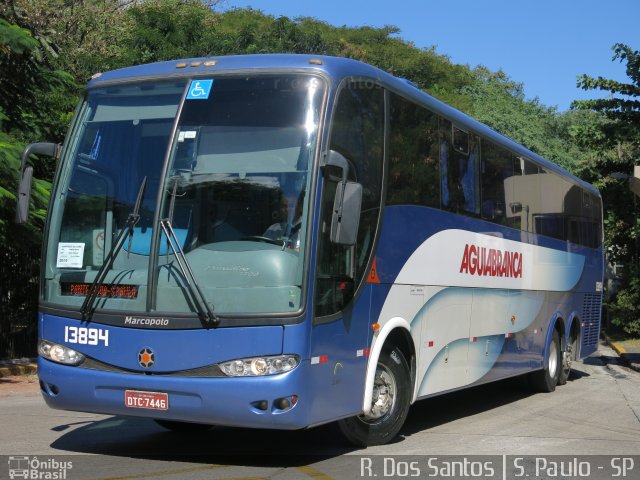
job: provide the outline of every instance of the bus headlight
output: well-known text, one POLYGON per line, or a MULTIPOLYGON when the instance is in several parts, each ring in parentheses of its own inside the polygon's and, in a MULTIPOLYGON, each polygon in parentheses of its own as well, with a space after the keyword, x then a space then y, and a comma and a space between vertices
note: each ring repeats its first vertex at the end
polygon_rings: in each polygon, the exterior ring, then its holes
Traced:
POLYGON ((271 356, 246 358, 229 361, 218 365, 227 376, 239 377, 244 376, 260 376, 273 375, 287 372, 293 370, 299 363, 299 356, 295 355, 282 355, 278 356, 271 356))
POLYGON ((60 363, 68 365, 79 365, 85 360, 85 356, 79 352, 65 346, 44 340, 40 339, 38 343, 38 352, 42 357, 57 363, 60 363))

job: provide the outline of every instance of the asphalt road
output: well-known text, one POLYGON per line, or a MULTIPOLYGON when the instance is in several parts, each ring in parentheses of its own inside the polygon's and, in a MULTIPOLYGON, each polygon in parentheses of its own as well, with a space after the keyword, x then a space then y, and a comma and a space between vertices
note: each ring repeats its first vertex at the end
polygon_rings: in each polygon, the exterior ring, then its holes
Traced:
MULTIPOLYGON (((14 457, 0 457, 0 478, 9 478, 9 467, 16 465, 18 456, 72 462, 73 468, 66 471, 66 478, 119 479, 198 479, 202 478, 249 479, 269 478, 280 479, 316 478, 322 479, 360 478, 370 472, 363 468, 362 457, 379 456, 401 459, 408 455, 590 455, 595 454, 640 455, 640 373, 621 366, 614 351, 602 344, 599 353, 576 365, 571 380, 551 394, 532 394, 521 379, 514 379, 421 401, 413 406, 399 438, 392 444, 360 450, 349 447, 340 437, 335 427, 330 425, 306 431, 288 432, 221 428, 198 434, 178 434, 166 431, 149 420, 50 410, 43 402, 35 385, 2 395, 9 388, 0 381, 0 454, 14 457)), ((378 470, 372 475, 397 477, 403 472, 394 464, 391 471, 378 470)), ((632 478, 640 479, 640 457, 636 457, 636 463, 632 478)))

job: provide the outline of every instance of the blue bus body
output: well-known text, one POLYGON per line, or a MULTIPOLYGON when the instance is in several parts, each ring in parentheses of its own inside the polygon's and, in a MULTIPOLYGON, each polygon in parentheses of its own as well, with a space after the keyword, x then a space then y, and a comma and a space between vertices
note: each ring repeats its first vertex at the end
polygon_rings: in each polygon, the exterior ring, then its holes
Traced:
MULTIPOLYGON (((39 339, 76 350, 86 358, 80 365, 66 365, 39 356, 38 369, 44 399, 51 408, 119 415, 132 415, 172 421, 259 428, 299 429, 367 414, 376 398, 376 366, 384 350, 395 344, 405 357, 410 385, 409 401, 543 369, 557 331, 563 353, 574 342, 573 358, 582 358, 596 351, 599 333, 603 266, 602 243, 584 245, 493 222, 479 214, 465 215, 430 206, 391 204, 385 200, 389 186, 382 187, 380 207, 363 278, 355 284, 353 296, 339 311, 318 315, 316 310, 319 237, 322 231, 322 197, 327 181, 323 171, 330 146, 331 121, 339 94, 349 79, 383 89, 387 104, 391 92, 447 120, 466 133, 501 146, 516 158, 525 157, 542 171, 560 177, 599 202, 597 190, 533 153, 401 80, 373 67, 347 59, 298 55, 218 57, 215 63, 203 58, 136 66, 102 74, 88 83, 87 92, 157 79, 200 79, 267 74, 312 74, 326 83, 316 148, 309 180, 307 247, 304 254, 304 279, 299 308, 286 314, 233 314, 234 323, 221 312, 218 326, 179 325, 187 316, 158 311, 106 311, 83 317, 77 306, 57 304, 43 296, 38 325, 39 339), (293 370, 273 375, 232 377, 223 374, 221 364, 229 360, 294 354, 300 360, 293 370), (133 408, 124 404, 127 391, 167 393, 168 408, 133 408), (153 365, 141 366, 141 356, 147 347, 153 354, 153 365)), ((383 186, 389 173, 389 153, 384 156, 383 186)), ((64 157, 57 182, 63 182, 66 165, 64 157)), ((56 251, 55 239, 49 238, 49 254, 56 251)), ((516 206, 509 215, 526 217, 516 206)), ((524 189, 514 180, 513 192, 524 189)), ((52 210, 61 197, 53 196, 52 210)), ((63 154, 71 157, 70 145, 63 154)))

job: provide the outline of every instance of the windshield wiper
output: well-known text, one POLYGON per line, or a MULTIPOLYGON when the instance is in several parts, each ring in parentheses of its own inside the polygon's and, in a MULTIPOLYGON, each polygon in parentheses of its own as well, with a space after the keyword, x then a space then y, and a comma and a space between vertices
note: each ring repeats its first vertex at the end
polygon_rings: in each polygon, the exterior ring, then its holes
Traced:
POLYGON ((214 314, 213 310, 207 301, 199 285, 172 226, 171 222, 173 217, 179 179, 176 179, 172 189, 169 207, 169 217, 164 219, 160 220, 160 225, 166 236, 168 245, 175 257, 186 286, 193 300, 197 310, 198 315, 205 323, 209 323, 215 326, 220 322, 219 317, 214 314))
POLYGON ((93 307, 98 296, 99 288, 104 281, 108 272, 111 268, 115 259, 122 248, 128 236, 129 242, 128 252, 131 250, 131 244, 134 233, 134 228, 140 218, 139 213, 144 195, 147 181, 146 175, 143 179, 139 188, 135 204, 133 210, 129 214, 125 223, 125 227, 121 230, 96 275, 87 293, 87 295, 80 309, 84 321, 88 320, 93 311, 93 307))

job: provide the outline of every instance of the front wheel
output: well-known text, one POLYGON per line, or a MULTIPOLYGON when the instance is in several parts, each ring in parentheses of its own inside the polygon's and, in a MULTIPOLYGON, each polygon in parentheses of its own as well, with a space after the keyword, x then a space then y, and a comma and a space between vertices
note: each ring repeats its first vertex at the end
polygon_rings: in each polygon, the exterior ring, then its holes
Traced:
POLYGON ((402 353, 397 347, 390 350, 383 350, 378 361, 375 375, 371 409, 368 414, 348 418, 338 421, 339 428, 348 441, 357 446, 368 446, 385 444, 397 435, 407 416, 411 399, 411 388, 409 368, 407 362, 402 353))
POLYGON ((543 369, 530 374, 530 381, 535 390, 546 393, 553 392, 558 383, 560 374, 562 367, 562 354, 560 344, 560 338, 558 332, 554 330, 547 356, 545 359, 543 369))

